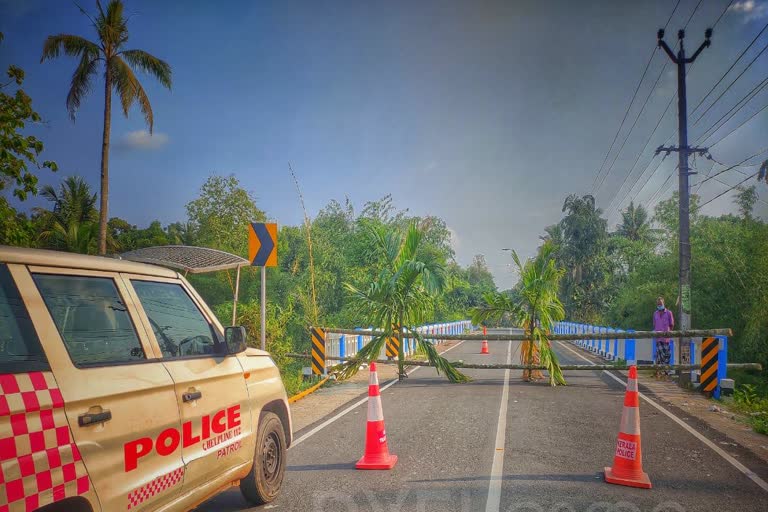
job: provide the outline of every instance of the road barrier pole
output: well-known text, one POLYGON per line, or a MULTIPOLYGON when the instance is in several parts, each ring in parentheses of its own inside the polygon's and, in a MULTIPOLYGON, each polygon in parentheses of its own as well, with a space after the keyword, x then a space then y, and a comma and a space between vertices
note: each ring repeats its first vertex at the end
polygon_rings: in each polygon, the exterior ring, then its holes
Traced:
POLYGON ((721 394, 721 383, 723 379, 727 378, 727 352, 728 338, 725 336, 717 336, 719 343, 718 359, 717 380, 717 386, 714 393, 715 398, 720 398, 721 394))
POLYGON ((339 357, 346 357, 346 338, 344 334, 341 334, 339 340, 339 357))
POLYGON ((326 375, 326 356, 325 352, 326 348, 326 333, 321 329, 312 327, 311 330, 311 368, 314 375, 326 375))

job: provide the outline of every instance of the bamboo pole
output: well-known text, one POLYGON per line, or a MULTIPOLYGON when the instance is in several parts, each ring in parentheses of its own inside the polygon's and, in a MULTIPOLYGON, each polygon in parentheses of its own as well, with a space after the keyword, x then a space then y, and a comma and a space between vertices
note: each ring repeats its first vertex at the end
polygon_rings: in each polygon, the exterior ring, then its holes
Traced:
MULTIPOLYGON (((534 366, 515 364, 473 364, 460 361, 450 361, 455 368, 474 369, 500 369, 523 370, 548 370, 543 366, 534 366)), ((560 369, 572 371, 617 370, 628 370, 629 366, 625 365, 611 364, 579 365, 565 365, 561 364, 560 369)), ((635 365, 638 370, 690 370, 701 369, 701 365, 664 365, 641 364, 635 365)), ((744 369, 762 371, 762 365, 758 363, 727 363, 727 369, 744 369)), ((404 366, 422 366, 426 367, 433 366, 427 361, 404 360, 404 366)), ((345 362, 354 360, 354 358, 326 356, 326 360, 345 362)), ((311 359, 311 355, 305 354, 288 353, 287 357, 303 359, 311 359)), ((377 359, 376 364, 397 364, 397 360, 377 359)))
MULTIPOLYGON (((588 339, 594 340, 633 339, 710 337, 715 336, 732 336, 732 330, 728 328, 721 328, 717 329, 703 329, 680 331, 651 331, 617 332, 569 334, 549 334, 546 339, 560 341, 574 341, 588 339)), ((531 337, 523 334, 467 334, 455 335, 439 334, 429 335, 425 333, 420 333, 422 338, 427 339, 467 341, 472 340, 507 341, 512 340, 525 341, 531 337)), ((383 332, 372 330, 361 330, 330 328, 322 328, 327 333, 372 336, 380 336, 383 332)))

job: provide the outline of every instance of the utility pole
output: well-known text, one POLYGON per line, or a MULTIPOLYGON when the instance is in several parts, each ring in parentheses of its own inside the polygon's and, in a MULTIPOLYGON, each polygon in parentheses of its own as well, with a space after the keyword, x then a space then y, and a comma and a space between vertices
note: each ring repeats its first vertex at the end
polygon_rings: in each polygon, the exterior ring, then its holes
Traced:
MULTIPOLYGON (((703 154, 707 153, 707 148, 692 148, 688 146, 687 121, 686 65, 693 63, 703 50, 711 45, 712 28, 708 28, 705 32, 705 40, 690 58, 686 58, 684 46, 685 30, 678 30, 679 48, 676 56, 664 40, 664 29, 660 29, 657 34, 658 46, 662 48, 677 67, 678 81, 678 117, 679 143, 678 147, 659 147, 655 153, 677 151, 679 155, 679 298, 678 322, 680 330, 689 330, 691 326, 691 256, 690 233, 690 201, 689 178, 691 174, 688 163, 690 154, 703 154)), ((681 353, 683 342, 681 337, 678 343, 677 353, 681 353)))

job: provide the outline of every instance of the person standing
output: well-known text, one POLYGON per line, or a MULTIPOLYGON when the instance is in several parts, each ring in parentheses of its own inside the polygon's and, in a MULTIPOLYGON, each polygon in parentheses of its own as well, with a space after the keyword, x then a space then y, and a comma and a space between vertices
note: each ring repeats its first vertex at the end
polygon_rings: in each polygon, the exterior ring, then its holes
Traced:
MULTIPOLYGON (((657 308, 653 315, 653 331, 670 331, 674 330, 674 317, 672 312, 666 308, 664 298, 660 296, 656 300, 657 308)), ((655 364, 660 365, 669 365, 671 356, 670 338, 656 338, 656 353, 655 364)), ((670 373, 666 370, 657 370, 655 375, 657 379, 662 378, 667 378, 670 373)))

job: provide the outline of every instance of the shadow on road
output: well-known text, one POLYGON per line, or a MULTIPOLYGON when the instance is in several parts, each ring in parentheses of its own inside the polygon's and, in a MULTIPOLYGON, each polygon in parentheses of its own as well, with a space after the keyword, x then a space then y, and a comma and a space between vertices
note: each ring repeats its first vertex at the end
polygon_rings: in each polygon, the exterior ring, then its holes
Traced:
MULTIPOLYGON (((546 474, 502 475, 502 481, 549 481, 582 482, 595 482, 598 478, 602 479, 602 473, 596 473, 592 474, 546 474)), ((485 481, 490 481, 490 476, 471 476, 471 477, 436 479, 414 480, 408 480, 412 483, 460 482, 485 481)))
POLYGON ((354 461, 349 463, 321 464, 316 464, 292 466, 289 465, 286 469, 287 472, 302 471, 312 471, 335 470, 355 470, 355 465, 354 461))

